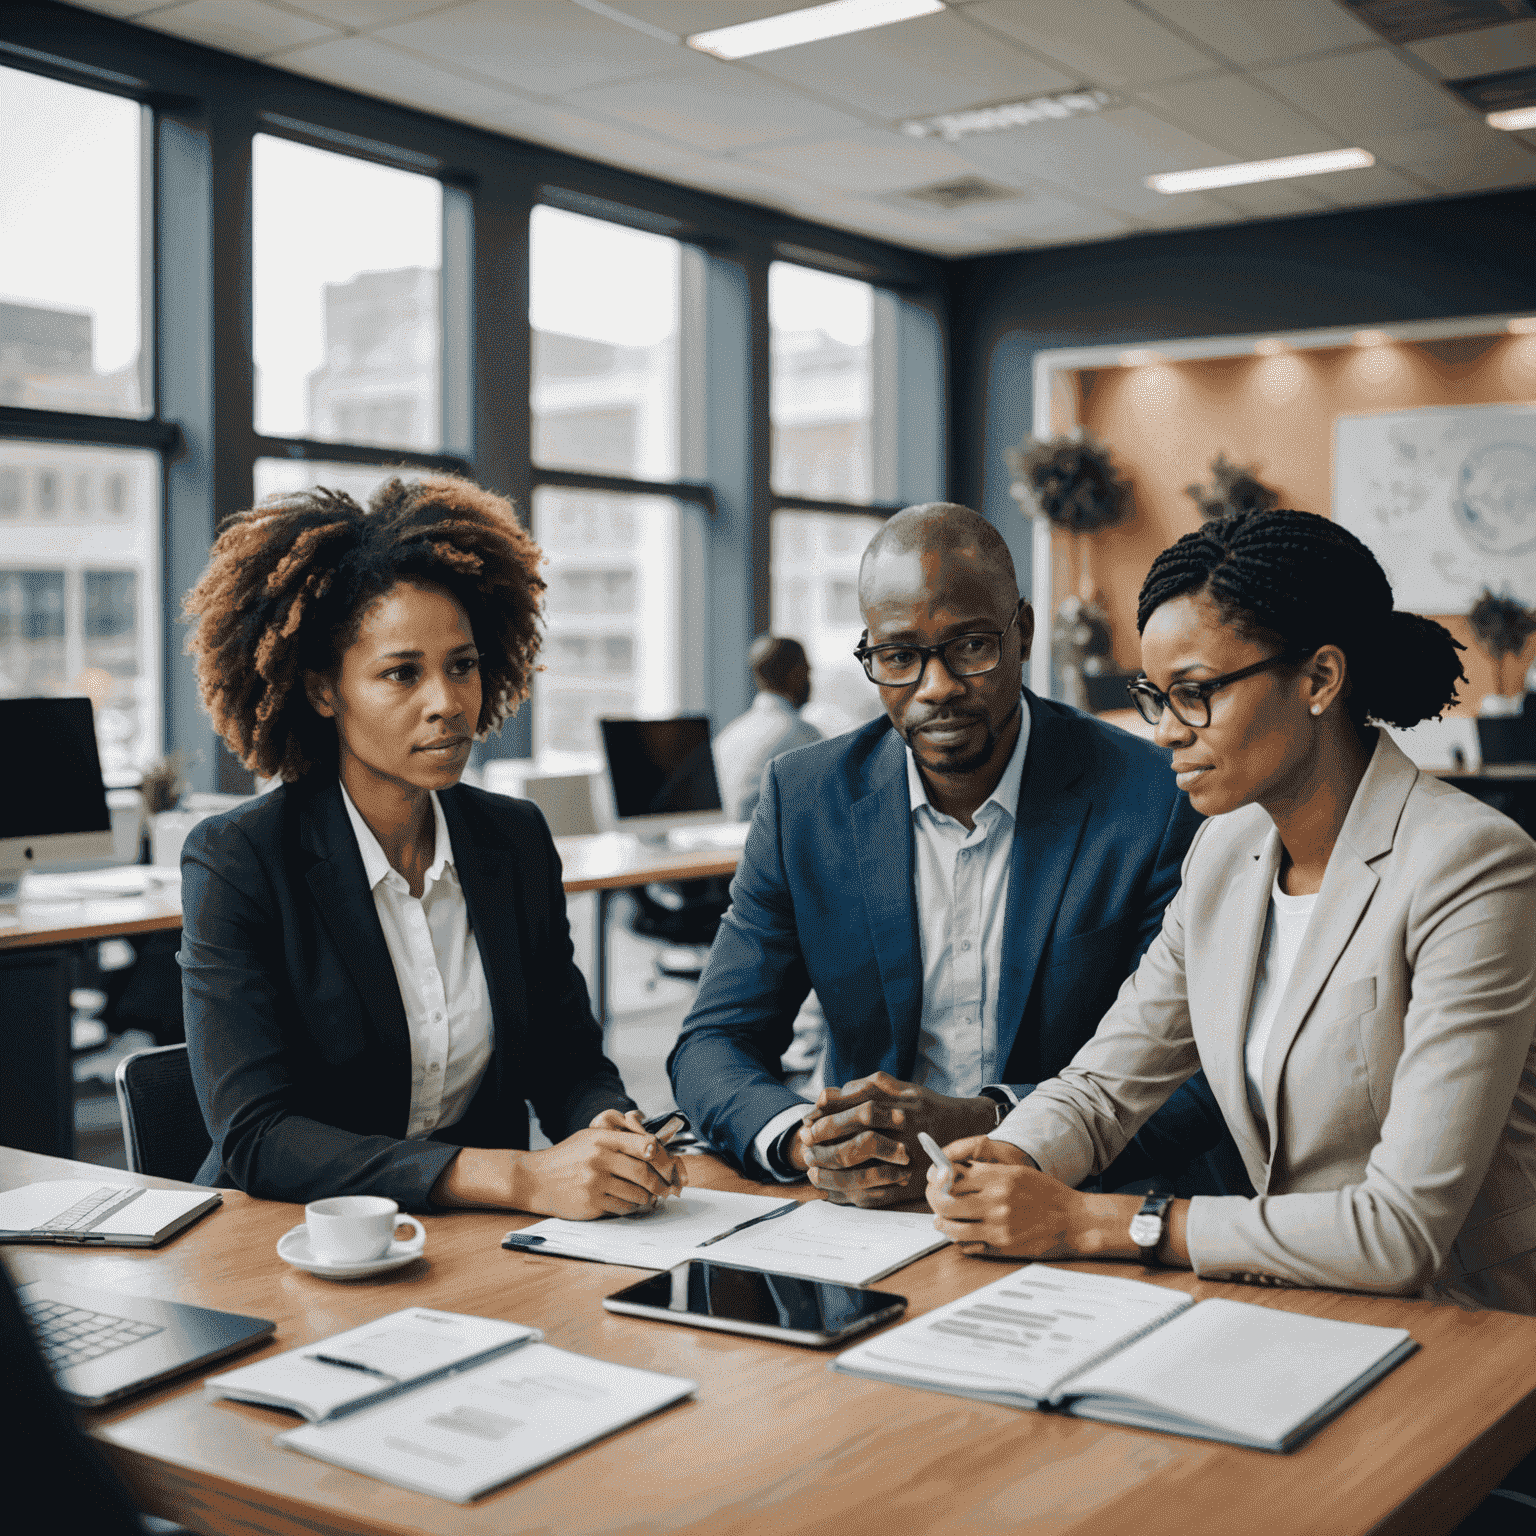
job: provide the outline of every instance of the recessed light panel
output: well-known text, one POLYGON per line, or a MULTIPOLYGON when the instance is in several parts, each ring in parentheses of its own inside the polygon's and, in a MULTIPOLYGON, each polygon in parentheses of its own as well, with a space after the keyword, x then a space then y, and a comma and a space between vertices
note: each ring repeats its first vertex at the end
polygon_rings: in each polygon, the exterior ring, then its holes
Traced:
POLYGON ((864 31, 938 12, 945 8, 942 0, 834 0, 828 3, 688 36, 684 41, 691 47, 729 61, 864 31))
POLYGON ((1163 173, 1147 177, 1145 183, 1150 189, 1166 194, 1177 194, 1370 167, 1375 163, 1374 156, 1364 149, 1350 149, 1301 155, 1179 172, 1163 173))
POLYGON ((1114 103, 1109 93, 1096 89, 1084 89, 1041 96, 1011 103, 987 105, 901 122, 902 133, 918 138, 937 137, 951 142, 969 136, 1007 130, 1039 122, 1058 120, 1097 112, 1114 103))

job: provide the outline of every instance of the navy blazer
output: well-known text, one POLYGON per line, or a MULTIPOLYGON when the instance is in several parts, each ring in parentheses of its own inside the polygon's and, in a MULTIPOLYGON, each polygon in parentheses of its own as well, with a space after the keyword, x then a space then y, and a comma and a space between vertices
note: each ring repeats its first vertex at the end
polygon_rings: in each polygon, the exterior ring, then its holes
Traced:
MULTIPOLYGON (((784 1084, 779 1066, 799 1005, 814 987, 827 1020, 827 1083, 838 1084, 881 1070, 908 1081, 915 1069, 923 995, 905 742, 884 717, 848 735, 792 751, 771 762, 731 896, 695 1002, 668 1063, 677 1103, 709 1140, 744 1161, 754 1137, 771 1118, 804 1100, 784 1084)), ((1174 784, 1166 751, 1076 710, 1026 692, 1031 722, 1015 824, 997 1005, 999 1075, 1020 1094, 1059 1072, 1091 1035, 1161 925, 1162 910, 1178 887, 1181 861, 1200 819, 1174 784)), ((1167 1105, 1159 1151, 1181 1163, 1216 1146, 1224 1131, 1196 1090, 1167 1105)))
POLYGON ((183 991, 192 1076, 214 1146, 197 1182, 235 1186, 260 1197, 299 1202, 335 1195, 382 1194, 413 1210, 428 1207, 431 1188, 461 1146, 527 1148, 530 1099, 547 1136, 556 1143, 609 1107, 632 1108, 617 1070, 605 1057, 583 977, 574 962, 557 853, 542 815, 533 804, 459 785, 439 794, 495 1021, 492 1059, 463 1119, 434 1138, 406 1140, 411 1072, 407 1022, 396 976, 337 779, 284 786, 192 828, 183 851, 183 991))

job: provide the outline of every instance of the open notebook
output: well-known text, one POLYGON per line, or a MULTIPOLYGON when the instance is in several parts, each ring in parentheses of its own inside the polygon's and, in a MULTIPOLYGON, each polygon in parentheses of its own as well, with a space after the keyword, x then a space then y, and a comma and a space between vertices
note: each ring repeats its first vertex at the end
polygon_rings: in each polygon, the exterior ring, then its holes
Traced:
POLYGON ((592 1359, 544 1345, 538 1330, 513 1323, 411 1307, 344 1333, 206 1380, 205 1394, 287 1409, 312 1421, 277 1435, 277 1444, 407 1488, 461 1503, 687 1397, 697 1388, 692 1381, 592 1359))
POLYGON ((223 1202, 215 1190, 164 1190, 86 1180, 52 1180, 35 1182, 0 1193, 0 1242, 156 1247, 223 1202))
POLYGON ((934 1228, 931 1213, 868 1211, 820 1200, 798 1201, 690 1187, 648 1215, 581 1222, 552 1218, 506 1235, 503 1247, 650 1269, 670 1269, 695 1257, 733 1266, 864 1287, 948 1243, 934 1228))
POLYGON ((1056 1409, 1086 1418, 1222 1441, 1274 1452, 1291 1450, 1418 1347, 1404 1330, 1307 1317, 1269 1307, 1217 1299, 1196 1303, 1182 1292, 1138 1282, 1032 1264, 970 1294, 846 1351, 831 1363, 838 1371, 1020 1407, 1056 1409))

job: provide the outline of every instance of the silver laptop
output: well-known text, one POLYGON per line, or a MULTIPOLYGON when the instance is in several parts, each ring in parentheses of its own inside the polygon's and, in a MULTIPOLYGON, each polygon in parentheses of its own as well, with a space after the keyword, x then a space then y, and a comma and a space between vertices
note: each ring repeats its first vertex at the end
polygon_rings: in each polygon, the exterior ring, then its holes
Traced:
POLYGON ((31 1324, 41 1352, 63 1393, 78 1405, 97 1407, 270 1338, 276 1323, 179 1303, 156 1301, 43 1280, 17 1288, 19 1301, 31 1324))
POLYGON ((0 1193, 0 1242, 81 1244, 141 1247, 156 1247, 220 1204, 221 1196, 213 1190, 162 1190, 84 1180, 39 1181, 0 1193))

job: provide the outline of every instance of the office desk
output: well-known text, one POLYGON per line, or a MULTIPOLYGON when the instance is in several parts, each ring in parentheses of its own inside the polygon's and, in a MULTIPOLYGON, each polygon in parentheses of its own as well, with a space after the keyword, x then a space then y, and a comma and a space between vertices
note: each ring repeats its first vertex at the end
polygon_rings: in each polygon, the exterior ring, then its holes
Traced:
MULTIPOLYGON (((490 1315, 535 1325, 557 1346, 697 1381, 697 1397, 462 1507, 415 1494, 274 1447, 272 1438, 295 1419, 273 1410, 205 1401, 196 1377, 85 1421, 142 1508, 206 1532, 397 1536, 407 1533, 640 1532, 854 1536, 909 1532, 1173 1536, 1251 1531, 1267 1536, 1430 1536, 1450 1530, 1536 1441, 1536 1319, 1337 1293, 1201 1283, 1188 1273, 1155 1272, 1160 1284, 1320 1316, 1408 1327, 1421 1349, 1297 1452, 1283 1456, 1013 1409, 832 1374, 827 1353, 607 1314, 599 1301, 641 1272, 499 1250, 501 1233, 532 1218, 464 1212, 428 1218, 425 1259, 378 1281, 328 1282, 286 1268, 272 1249, 303 1209, 228 1193, 225 1206, 158 1251, 9 1248, 8 1262, 17 1281, 42 1278, 206 1304, 277 1320, 276 1350, 292 1348, 412 1304, 490 1315)), ((880 1283, 909 1298, 912 1316, 997 1278, 1003 1267, 944 1249, 880 1283)), ((78 1165, 0 1149, 0 1188, 40 1177, 83 1176, 78 1165)), ((688 1160, 695 1183, 761 1192, 710 1157, 688 1160)), ((142 1183, 130 1174, 91 1168, 86 1177, 142 1183)), ((1137 1265, 1086 1266, 1143 1279, 1137 1265)))
MULTIPOLYGON (((69 1157, 74 1151, 74 1088, 70 1062, 70 991, 81 944, 181 927, 179 892, 174 886, 155 896, 71 902, 22 903, 16 913, 20 921, 7 927, 0 916, 0 1144, 69 1157)), ((605 1030, 608 1016, 607 926, 612 896, 623 890, 655 882, 731 875, 740 855, 732 850, 681 853, 643 845, 630 838, 601 835, 557 839, 566 893, 596 891, 598 898, 594 1009, 605 1030)))

